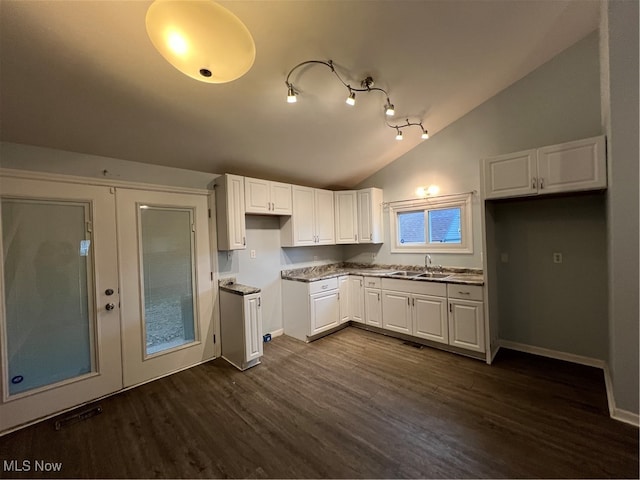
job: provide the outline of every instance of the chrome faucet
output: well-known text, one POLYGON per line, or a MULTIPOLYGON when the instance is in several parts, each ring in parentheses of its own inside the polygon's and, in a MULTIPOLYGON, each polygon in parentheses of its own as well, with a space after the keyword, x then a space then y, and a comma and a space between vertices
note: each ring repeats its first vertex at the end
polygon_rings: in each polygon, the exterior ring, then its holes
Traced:
POLYGON ((426 254, 425 257, 425 271, 429 271, 429 268, 430 270, 432 264, 432 260, 430 254, 426 254))

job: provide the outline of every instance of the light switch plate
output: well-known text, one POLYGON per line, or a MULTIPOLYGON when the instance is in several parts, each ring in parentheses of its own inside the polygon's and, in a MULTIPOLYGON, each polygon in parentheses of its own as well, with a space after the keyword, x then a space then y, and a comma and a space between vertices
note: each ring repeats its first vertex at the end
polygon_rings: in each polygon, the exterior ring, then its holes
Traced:
POLYGON ((255 259, 256 257, 256 250, 252 249, 251 251, 250 249, 250 258, 255 259))
POLYGON ((554 252, 556 253, 553 253, 553 263, 560 264, 564 261, 563 260, 562 253, 558 252, 554 252))

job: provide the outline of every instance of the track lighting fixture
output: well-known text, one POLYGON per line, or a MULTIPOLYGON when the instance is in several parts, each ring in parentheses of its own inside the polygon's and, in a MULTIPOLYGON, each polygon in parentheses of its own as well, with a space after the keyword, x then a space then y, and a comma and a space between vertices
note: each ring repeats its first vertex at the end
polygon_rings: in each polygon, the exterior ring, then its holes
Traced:
MULTIPOLYGON (((329 68, 343 85, 348 89, 349 94, 346 103, 351 106, 355 106, 355 100, 356 92, 365 92, 380 91, 386 96, 386 103, 384 106, 384 114, 389 117, 395 115, 395 107, 390 101, 388 93, 384 89, 374 86, 374 79, 370 76, 365 77, 360 83, 361 88, 357 88, 345 82, 336 70, 332 60, 325 61, 321 60, 309 60, 300 63, 292 68, 287 75, 285 82, 288 91, 287 98, 287 103, 296 103, 298 94, 290 80, 290 78, 294 71, 303 66, 311 64, 320 64, 329 68)), ((410 122, 408 118, 405 123, 396 125, 385 122, 388 127, 396 129, 396 140, 403 140, 403 134, 401 128, 413 126, 418 126, 422 129, 421 139, 428 139, 428 134, 421 122, 410 122)))

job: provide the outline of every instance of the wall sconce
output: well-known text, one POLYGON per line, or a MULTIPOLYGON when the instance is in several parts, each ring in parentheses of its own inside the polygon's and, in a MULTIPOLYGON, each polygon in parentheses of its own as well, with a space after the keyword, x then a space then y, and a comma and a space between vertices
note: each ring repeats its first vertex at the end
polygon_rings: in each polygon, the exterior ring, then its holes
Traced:
POLYGON ((241 77, 252 67, 255 59, 255 44, 249 31, 239 18, 222 6, 210 0, 201 0, 195 1, 155 0, 148 9, 145 22, 148 35, 154 46, 165 59, 178 70, 192 78, 206 83, 225 83, 241 77))
POLYGON ((416 189, 416 195, 422 198, 430 196, 434 196, 438 194, 440 190, 439 186, 435 185, 432 184, 427 187, 421 186, 416 189))
MULTIPOLYGON (((348 89, 348 95, 346 102, 349 106, 354 106, 356 102, 355 97, 357 92, 367 92, 378 91, 384 94, 386 98, 386 102, 384 106, 384 112, 387 117, 395 115, 395 107, 390 101, 388 93, 384 89, 374 86, 374 81, 372 77, 368 76, 360 82, 360 88, 355 87, 345 82, 341 76, 336 71, 332 60, 325 61, 321 60, 309 60, 300 63, 292 68, 289 72, 286 77, 285 83, 287 87, 287 103, 296 103, 298 92, 290 81, 290 78, 293 72, 304 65, 315 64, 323 65, 329 68, 343 85, 348 89)), ((422 130, 421 138, 425 139, 429 138, 427 131, 423 126, 421 122, 412 122, 406 119, 406 122, 401 124, 391 124, 385 120, 387 126, 396 130, 396 140, 403 140, 402 128, 417 126, 422 130)))

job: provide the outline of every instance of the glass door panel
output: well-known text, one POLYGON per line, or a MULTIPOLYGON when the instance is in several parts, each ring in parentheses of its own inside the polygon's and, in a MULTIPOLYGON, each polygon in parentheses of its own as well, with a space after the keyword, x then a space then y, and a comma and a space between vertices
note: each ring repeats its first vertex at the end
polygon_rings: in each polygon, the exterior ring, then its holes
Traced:
POLYGON ((7 344, 9 396, 44 387, 87 374, 95 371, 94 320, 91 281, 92 277, 91 238, 87 228, 90 224, 89 203, 82 203, 2 198, 2 236, 4 267, 5 323, 7 344))
POLYGON ((197 337, 195 324, 193 288, 195 281, 195 275, 193 235, 193 210, 139 205, 140 239, 144 304, 144 317, 146 348, 145 356, 157 354, 195 341, 197 337))

